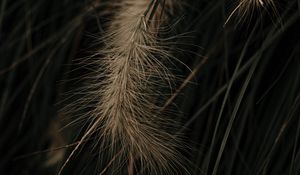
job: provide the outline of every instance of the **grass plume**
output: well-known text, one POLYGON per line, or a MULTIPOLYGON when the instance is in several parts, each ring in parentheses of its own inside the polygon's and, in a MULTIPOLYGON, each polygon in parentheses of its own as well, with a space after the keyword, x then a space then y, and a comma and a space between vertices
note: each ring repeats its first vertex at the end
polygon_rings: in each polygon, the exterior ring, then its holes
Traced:
MULTIPOLYGON (((160 43, 158 37, 158 30, 160 26, 160 19, 162 12, 156 14, 159 6, 161 10, 164 5, 159 1, 152 1, 149 6, 149 1, 131 0, 126 0, 119 3, 120 8, 113 18, 108 31, 102 39, 105 43, 104 47, 99 50, 99 58, 95 64, 99 65, 99 69, 94 77, 94 81, 88 89, 93 89, 89 93, 92 98, 100 99, 96 103, 96 107, 91 113, 92 123, 83 136, 78 144, 68 157, 60 171, 60 173, 82 143, 93 134, 100 135, 102 149, 108 145, 111 155, 118 154, 118 158, 114 161, 129 162, 127 166, 132 166, 133 170, 128 171, 129 175, 135 171, 141 171, 152 174, 162 174, 184 171, 179 160, 177 151, 176 136, 163 129, 170 125, 173 121, 163 117, 160 110, 163 106, 158 104, 158 99, 161 99, 163 95, 162 89, 172 84, 172 75, 163 62, 170 59, 170 55, 160 43)), ((170 3, 165 7, 170 7, 170 3)))
POLYGON ((252 16, 255 11, 263 9, 268 11, 269 14, 273 14, 276 16, 278 16, 277 9, 276 11, 276 6, 274 0, 239 0, 239 3, 229 16, 226 21, 225 24, 230 20, 235 13, 237 13, 239 18, 238 21, 240 22, 245 18, 248 16, 252 16))

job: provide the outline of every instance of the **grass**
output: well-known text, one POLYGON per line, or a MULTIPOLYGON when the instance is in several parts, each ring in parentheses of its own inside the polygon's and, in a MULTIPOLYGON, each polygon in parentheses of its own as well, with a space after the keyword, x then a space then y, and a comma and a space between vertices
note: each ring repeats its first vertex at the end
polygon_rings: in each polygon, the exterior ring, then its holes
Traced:
POLYGON ((66 0, 57 2, 47 1, 20 0, 12 1, 3 0, 0 4, 0 111, 0 174, 143 174, 174 174, 241 175, 281 174, 296 175, 300 173, 299 135, 300 119, 300 73, 299 64, 300 36, 299 1, 251 1, 196 0, 188 1, 138 1, 132 0, 118 1, 114 0, 74 1, 66 0))

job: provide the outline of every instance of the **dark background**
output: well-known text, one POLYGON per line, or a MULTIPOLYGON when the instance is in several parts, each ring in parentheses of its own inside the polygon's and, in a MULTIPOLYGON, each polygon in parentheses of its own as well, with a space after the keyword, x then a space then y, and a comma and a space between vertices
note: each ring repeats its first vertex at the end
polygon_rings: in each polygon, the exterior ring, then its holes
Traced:
MULTIPOLYGON (((170 47, 174 48, 174 54, 191 69, 179 64, 174 72, 182 77, 182 81, 175 82, 178 88, 193 71, 195 75, 182 90, 169 108, 182 124, 185 143, 190 148, 183 153, 192 163, 189 168, 192 174, 249 175, 281 175, 285 174, 294 175, 300 174, 300 151, 299 147, 300 121, 300 40, 299 1, 295 0, 283 1, 275 1, 276 11, 268 6, 255 8, 244 16, 236 12, 226 25, 224 25, 227 18, 237 5, 237 1, 215 0, 192 0, 178 3, 183 7, 172 15, 168 24, 170 31, 164 35, 172 36, 181 34, 185 37, 178 37, 170 47)), ((67 127, 63 127, 75 119, 61 110, 81 96, 73 92, 84 85, 83 76, 88 74, 94 65, 85 65, 87 58, 101 48, 100 36, 102 36, 114 12, 107 3, 113 1, 53 0, 0 0, 0 11, 0 175, 15 175, 56 174, 83 131, 81 122, 67 127)), ((99 174, 108 162, 98 160, 98 154, 107 154, 94 148, 91 139, 71 160, 63 174, 99 174)))

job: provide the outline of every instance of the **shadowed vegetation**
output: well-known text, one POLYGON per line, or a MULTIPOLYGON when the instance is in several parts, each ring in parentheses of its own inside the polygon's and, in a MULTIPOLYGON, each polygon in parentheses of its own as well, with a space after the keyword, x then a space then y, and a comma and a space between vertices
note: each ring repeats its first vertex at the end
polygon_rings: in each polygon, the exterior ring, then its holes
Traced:
POLYGON ((62 174, 82 174, 86 175, 101 174, 171 174, 244 175, 300 175, 300 8, 300 0, 235 0, 231 1, 219 0, 155 0, 151 1, 135 0, 64 0, 60 1, 32 0, 0 0, 0 9, 0 174, 11 175, 41 174, 45 175, 62 174))

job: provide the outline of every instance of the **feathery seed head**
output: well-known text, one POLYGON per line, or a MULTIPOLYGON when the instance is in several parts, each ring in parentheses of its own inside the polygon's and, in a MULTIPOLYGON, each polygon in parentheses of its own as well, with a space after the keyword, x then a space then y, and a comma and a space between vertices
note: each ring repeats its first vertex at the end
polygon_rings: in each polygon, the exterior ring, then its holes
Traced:
POLYGON ((239 22, 240 22, 245 18, 248 16, 252 16, 255 11, 259 11, 262 9, 266 10, 268 13, 278 17, 278 12, 277 14, 276 6, 274 0, 239 0, 239 2, 237 6, 232 12, 227 19, 225 23, 226 24, 237 11, 238 15, 239 22))
MULTIPOLYGON (((164 118, 160 112, 162 106, 158 105, 158 100, 162 99, 162 88, 166 84, 170 84, 172 77, 170 72, 163 62, 170 58, 170 54, 161 46, 158 37, 157 30, 160 26, 160 19, 156 12, 158 3, 163 1, 152 1, 149 6, 149 0, 125 0, 118 3, 120 7, 113 18, 111 24, 102 40, 105 44, 101 50, 99 55, 103 55, 95 64, 99 64, 99 68, 92 84, 86 89, 89 89, 90 99, 98 99, 94 110, 90 112, 92 120, 92 124, 85 133, 81 140, 69 157, 70 158, 86 138, 90 138, 92 134, 99 136, 102 148, 109 146, 109 152, 114 155, 122 149, 122 154, 118 155, 117 160, 121 162, 125 160, 125 162, 132 161, 132 165, 136 171, 140 171, 151 174, 162 174, 187 171, 182 168, 179 160, 177 150, 177 136, 162 128, 173 125, 169 118, 164 118)), ((171 6, 173 1, 167 0, 166 2, 171 6)))

